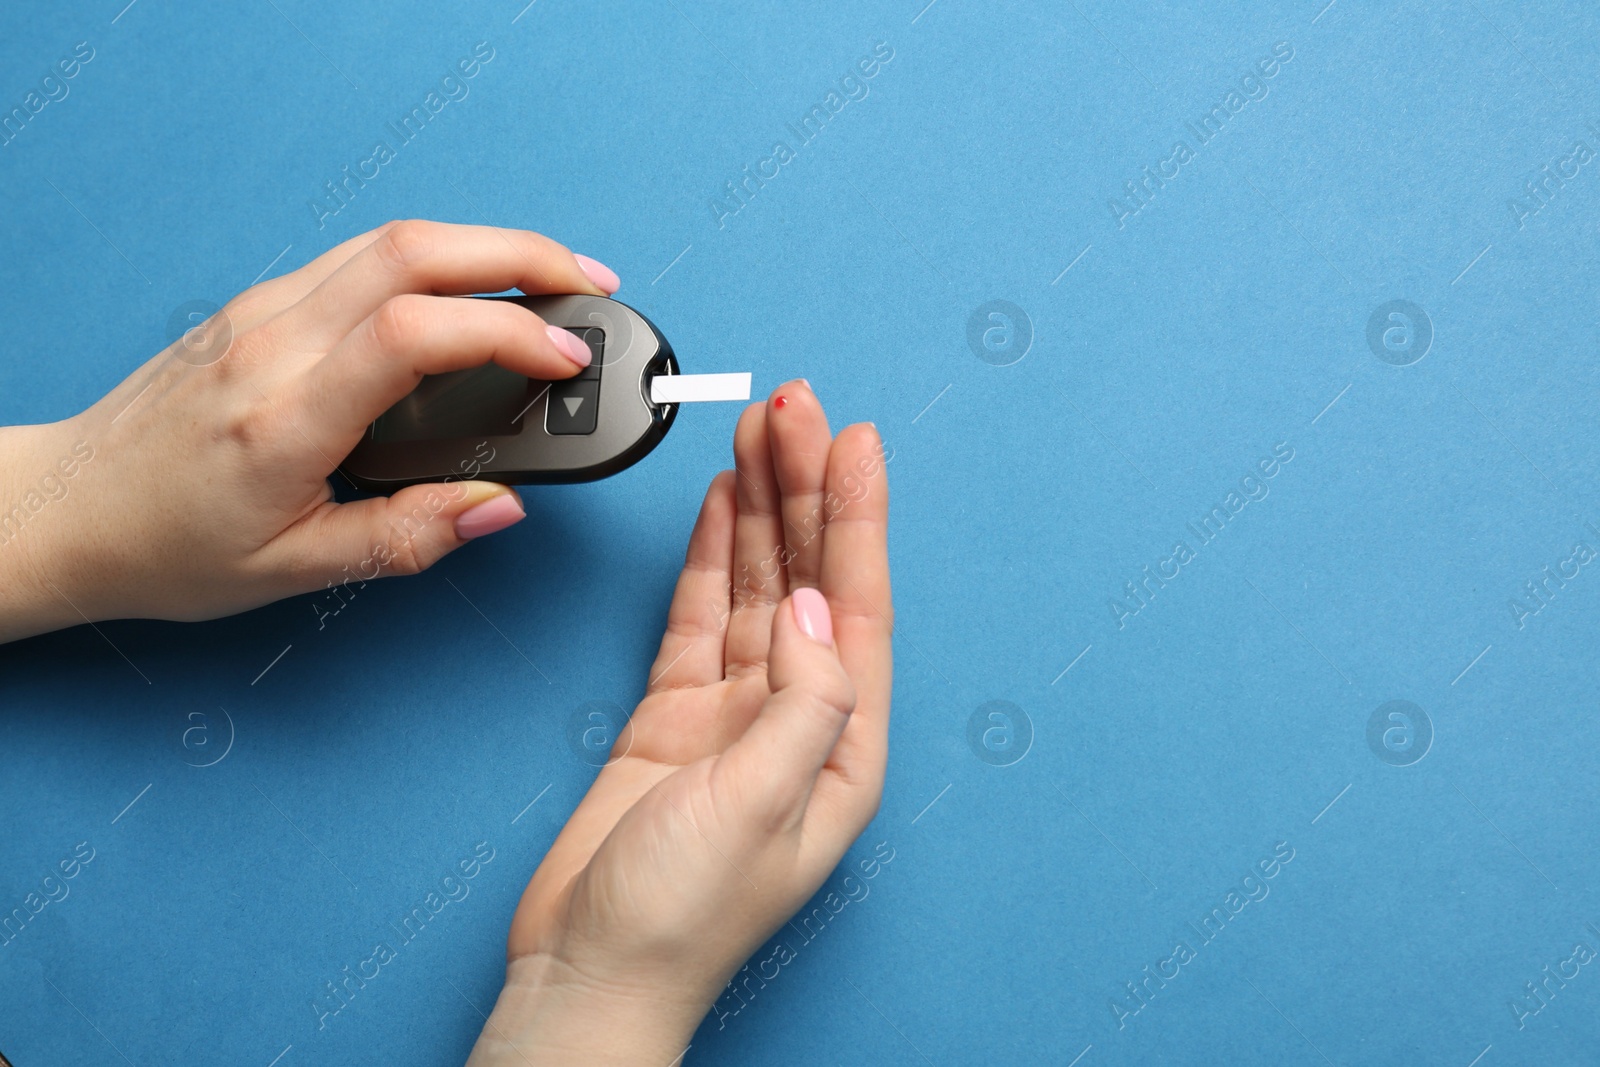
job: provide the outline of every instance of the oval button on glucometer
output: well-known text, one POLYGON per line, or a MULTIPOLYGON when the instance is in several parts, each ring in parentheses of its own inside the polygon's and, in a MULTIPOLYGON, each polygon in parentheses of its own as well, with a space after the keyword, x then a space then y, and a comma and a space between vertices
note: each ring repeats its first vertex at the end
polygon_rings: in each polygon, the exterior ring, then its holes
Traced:
POLYGON ((424 377, 415 389, 376 420, 339 469, 355 486, 384 493, 417 483, 467 478, 517 484, 589 482, 619 472, 643 458, 660 442, 674 421, 678 404, 652 401, 650 383, 658 375, 678 375, 677 361, 668 342, 646 318, 617 300, 581 295, 471 298, 513 301, 580 337, 590 347, 592 363, 573 378, 552 382, 533 380, 494 364, 424 377))

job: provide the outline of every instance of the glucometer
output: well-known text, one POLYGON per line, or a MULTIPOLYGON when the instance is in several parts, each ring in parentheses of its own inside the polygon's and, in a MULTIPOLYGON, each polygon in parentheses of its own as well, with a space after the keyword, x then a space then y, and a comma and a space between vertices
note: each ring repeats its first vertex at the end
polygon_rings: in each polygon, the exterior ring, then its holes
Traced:
POLYGON ((554 484, 597 480, 624 470, 650 453, 672 427, 680 400, 737 398, 738 382, 711 383, 697 395, 691 379, 743 379, 743 399, 749 396, 749 374, 681 376, 671 345, 643 315, 616 300, 586 295, 481 297, 514 302, 580 337, 590 348, 592 363, 573 378, 557 381, 536 381, 494 364, 424 377, 417 388, 379 417, 339 468, 358 488, 386 492, 418 483, 467 478, 513 484, 554 484))

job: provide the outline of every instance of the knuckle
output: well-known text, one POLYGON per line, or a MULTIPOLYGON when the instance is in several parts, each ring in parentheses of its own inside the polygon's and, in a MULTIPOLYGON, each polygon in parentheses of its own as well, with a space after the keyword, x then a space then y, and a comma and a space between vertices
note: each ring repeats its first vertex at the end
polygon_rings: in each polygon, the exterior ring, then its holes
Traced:
POLYGON ((270 306, 270 290, 264 287, 277 279, 270 279, 254 285, 237 294, 219 309, 214 318, 226 324, 231 329, 237 329, 243 324, 252 323, 265 314, 270 306))
POLYGON ((414 541, 406 541, 401 543, 394 557, 393 571, 400 576, 414 576, 428 569, 432 562, 418 549, 414 541))
POLYGON ((232 338, 226 342, 225 349, 209 368, 224 384, 244 379, 263 359, 262 344, 246 333, 232 338))
POLYGON ((424 255, 432 241, 433 225, 424 220, 409 219, 393 222, 387 225, 373 245, 374 254, 397 274, 404 275, 409 274, 424 255))
POLYGON ((880 607, 861 598, 853 603, 846 602, 831 606, 836 623, 842 619, 853 619, 876 628, 880 628, 893 633, 895 626, 895 612, 892 603, 887 603, 880 607))
POLYGON ((394 574, 400 576, 414 576, 428 569, 432 562, 427 553, 423 552, 415 537, 404 537, 391 542, 389 570, 394 574))
POLYGON ((719 635, 723 629, 723 622, 721 618, 712 619, 698 614, 669 615, 665 633, 692 641, 719 635))
POLYGON ((387 518, 390 533, 388 570, 394 574, 403 576, 420 574, 443 556, 445 550, 438 540, 434 524, 440 521, 444 506, 443 500, 431 495, 403 503, 391 502, 387 518))
POLYGON ((264 404, 250 404, 234 411, 224 418, 222 425, 222 436, 248 454, 259 449, 277 438, 278 419, 271 406, 264 404))
POLYGON ((875 776, 872 781, 864 788, 857 818, 858 828, 858 834, 870 824, 880 811, 883 789, 881 776, 875 776))
POLYGON ((741 678, 756 674, 766 673, 768 669, 768 663, 766 659, 761 657, 737 657, 727 661, 724 666, 725 675, 730 678, 741 678))
POLYGON ((737 613, 748 608, 770 609, 776 606, 780 599, 777 595, 776 575, 768 579, 745 564, 744 571, 738 582, 734 583, 731 593, 733 604, 733 611, 737 613))
POLYGON ((373 337, 381 348, 392 351, 407 351, 425 331, 430 317, 431 303, 426 297, 414 294, 404 294, 387 299, 372 316, 373 337))
POLYGON ((543 234, 533 231, 523 231, 527 235, 526 239, 532 243, 534 251, 546 255, 563 255, 568 256, 572 254, 569 248, 562 243, 543 234))
POLYGON ((524 228, 506 228, 501 231, 521 250, 536 257, 548 257, 552 255, 571 255, 570 250, 563 244, 544 234, 524 228))
POLYGON ((858 699, 854 685, 841 668, 836 684, 837 688, 829 702, 841 713, 847 716, 853 714, 856 708, 858 699))
POLYGON ((853 684, 841 668, 837 671, 821 672, 811 677, 812 687, 809 698, 817 710, 826 715, 850 716, 856 707, 856 695, 853 684))
POLYGON ((766 585, 757 585, 739 590, 735 595, 732 613, 736 615, 751 609, 771 612, 780 601, 766 585))

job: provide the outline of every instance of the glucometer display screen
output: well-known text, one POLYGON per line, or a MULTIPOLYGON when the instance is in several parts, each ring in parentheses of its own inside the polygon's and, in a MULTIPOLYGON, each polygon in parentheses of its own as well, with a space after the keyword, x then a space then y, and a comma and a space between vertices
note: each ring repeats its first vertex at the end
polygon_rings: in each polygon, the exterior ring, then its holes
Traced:
POLYGON ((435 441, 472 437, 507 436, 521 433, 524 411, 548 383, 534 381, 492 363, 480 367, 424 377, 415 390, 374 421, 370 438, 375 442, 435 441))

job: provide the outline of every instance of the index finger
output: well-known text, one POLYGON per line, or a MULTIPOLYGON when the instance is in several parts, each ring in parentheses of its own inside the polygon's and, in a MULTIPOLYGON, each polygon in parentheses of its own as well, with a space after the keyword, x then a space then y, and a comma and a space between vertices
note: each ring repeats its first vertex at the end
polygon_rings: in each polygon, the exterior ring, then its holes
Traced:
POLYGON ((299 335, 330 347, 392 297, 414 293, 426 295, 464 295, 499 292, 516 287, 525 293, 568 293, 606 296, 610 293, 592 281, 575 255, 559 243, 531 231, 415 220, 395 223, 343 263, 282 316, 299 335))

